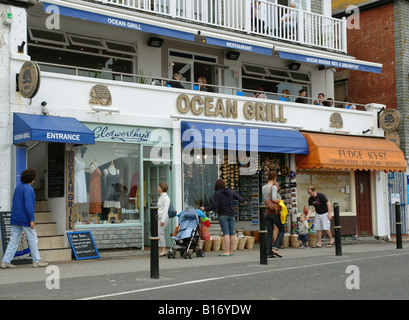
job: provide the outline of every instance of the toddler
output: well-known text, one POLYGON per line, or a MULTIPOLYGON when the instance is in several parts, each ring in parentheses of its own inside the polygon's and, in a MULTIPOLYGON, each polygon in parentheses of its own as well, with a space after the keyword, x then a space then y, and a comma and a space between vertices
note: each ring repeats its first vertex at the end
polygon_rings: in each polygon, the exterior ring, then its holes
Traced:
POLYGON ((306 215, 305 214, 301 214, 299 218, 298 227, 298 233, 299 247, 302 248, 309 248, 308 241, 308 228, 309 228, 306 215))

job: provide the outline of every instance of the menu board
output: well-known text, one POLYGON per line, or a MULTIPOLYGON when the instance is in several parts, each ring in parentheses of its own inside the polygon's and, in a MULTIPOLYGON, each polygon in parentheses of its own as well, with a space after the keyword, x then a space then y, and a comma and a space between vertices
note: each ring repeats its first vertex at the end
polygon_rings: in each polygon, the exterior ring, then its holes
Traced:
POLYGON ((99 258, 100 256, 96 246, 94 240, 90 231, 83 231, 81 232, 67 232, 68 239, 72 248, 73 254, 76 260, 99 258))
POLYGON ((64 197, 64 185, 65 163, 65 144, 61 143, 48 143, 48 197, 64 197))
MULTIPOLYGON (((20 243, 15 254, 15 256, 11 263, 16 265, 23 264, 27 264, 32 263, 31 254, 26 236, 25 237, 24 232, 21 238, 20 243)), ((4 254, 7 248, 10 238, 10 226, 11 212, 0 212, 0 225, 3 253, 4 254)))

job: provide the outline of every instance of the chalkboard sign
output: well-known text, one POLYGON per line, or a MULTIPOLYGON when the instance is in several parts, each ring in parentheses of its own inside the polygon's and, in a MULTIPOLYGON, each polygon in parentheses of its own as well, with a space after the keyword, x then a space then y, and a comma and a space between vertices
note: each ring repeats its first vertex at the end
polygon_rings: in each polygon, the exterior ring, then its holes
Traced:
POLYGON ((90 231, 83 231, 81 232, 67 232, 67 235, 72 248, 73 254, 76 260, 81 260, 88 259, 99 258, 100 256, 95 244, 94 240, 90 231))
MULTIPOLYGON (((23 235, 14 257, 11 263, 16 265, 23 264, 27 264, 32 263, 31 254, 28 244, 27 238, 23 235)), ((3 251, 3 256, 5 252, 10 239, 10 226, 11 212, 0 212, 0 227, 2 243, 3 251)))
POLYGON ((48 197, 63 197, 65 185, 64 186, 65 164, 65 144, 61 143, 48 143, 48 197))

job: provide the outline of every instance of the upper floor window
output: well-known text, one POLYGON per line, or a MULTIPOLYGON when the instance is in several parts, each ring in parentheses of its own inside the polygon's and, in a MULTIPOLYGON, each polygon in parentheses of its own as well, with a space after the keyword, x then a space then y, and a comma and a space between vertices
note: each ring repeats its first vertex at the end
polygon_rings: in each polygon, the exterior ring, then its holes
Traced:
POLYGON ((112 40, 90 37, 52 30, 47 30, 31 27, 28 28, 28 52, 34 61, 43 62, 48 63, 40 66, 42 70, 67 74, 77 74, 83 76, 94 77, 114 80, 133 81, 132 77, 126 75, 133 73, 135 57, 139 54, 135 43, 123 43, 112 40), (65 67, 63 66, 76 67, 77 69, 65 67))

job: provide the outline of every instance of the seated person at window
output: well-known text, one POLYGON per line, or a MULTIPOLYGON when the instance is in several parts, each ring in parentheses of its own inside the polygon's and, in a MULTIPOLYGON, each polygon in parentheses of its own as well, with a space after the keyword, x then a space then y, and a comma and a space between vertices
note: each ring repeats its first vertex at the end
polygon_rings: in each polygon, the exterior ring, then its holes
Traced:
POLYGON ((204 77, 199 77, 197 81, 199 84, 198 90, 200 91, 213 92, 213 88, 206 86, 207 82, 206 78, 204 77))
POLYGON ((328 101, 324 99, 326 98, 325 97, 324 93, 319 93, 318 95, 318 99, 314 101, 314 105, 321 106, 328 106, 330 105, 328 101))
POLYGON ((307 104, 308 102, 306 98, 305 99, 307 92, 305 89, 301 89, 299 92, 299 97, 294 101, 297 103, 302 103, 307 104))
POLYGON ((344 108, 347 109, 356 110, 356 106, 353 104, 351 102, 349 98, 345 98, 344 103, 344 108))
POLYGON ((261 86, 259 86, 255 89, 258 91, 254 92, 254 93, 252 97, 255 98, 263 99, 267 99, 267 97, 265 93, 263 92, 264 90, 265 89, 261 86))
POLYGON ((284 89, 283 91, 282 89, 282 95, 279 100, 281 101, 285 101, 290 102, 292 101, 292 98, 290 96, 291 94, 289 90, 288 89, 284 89))
POLYGON ((168 82, 167 86, 184 89, 184 87, 181 83, 181 77, 179 73, 174 73, 172 80, 168 82))

